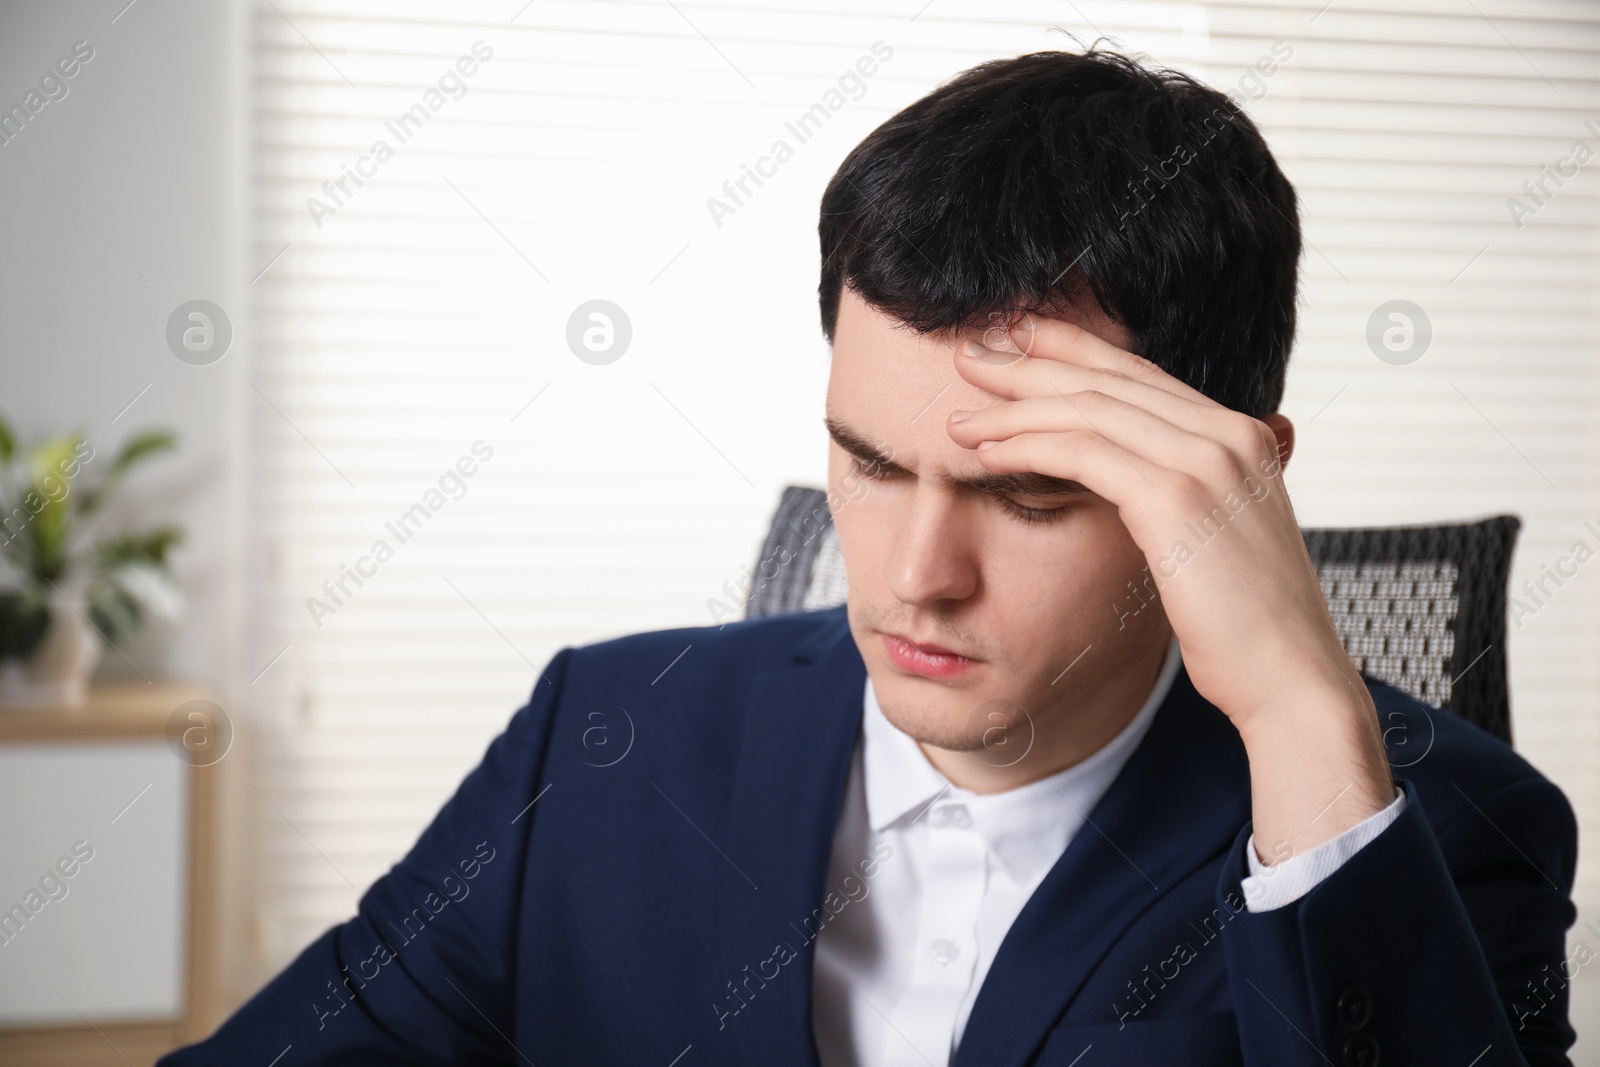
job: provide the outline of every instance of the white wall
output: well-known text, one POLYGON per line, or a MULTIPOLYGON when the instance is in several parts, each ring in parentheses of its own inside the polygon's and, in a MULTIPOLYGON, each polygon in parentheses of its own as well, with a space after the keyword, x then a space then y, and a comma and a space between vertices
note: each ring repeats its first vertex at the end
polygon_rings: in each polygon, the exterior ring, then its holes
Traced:
MULTIPOLYGON (((34 82, 79 41, 89 42, 94 56, 69 80, 67 96, 47 104, 0 152, 0 410, 24 439, 80 428, 105 463, 128 433, 150 427, 169 427, 179 434, 179 451, 137 473, 127 487, 128 504, 146 521, 177 521, 188 534, 174 561, 189 602, 187 616, 176 628, 158 623, 100 664, 101 677, 175 679, 203 684, 233 713, 254 671, 239 662, 242 398, 249 360, 248 327, 242 316, 249 279, 259 270, 245 241, 246 76, 243 13, 236 3, 200 0, 144 0, 123 11, 125 0, 99 2, 7 3, 0 7, 0 102, 20 101, 34 82), (216 302, 232 317, 236 336, 229 354, 211 366, 195 367, 177 359, 165 343, 166 320, 177 305, 199 297, 216 302)), ((233 907, 245 856, 224 855, 226 928, 241 932, 248 924, 233 907)), ((229 754, 241 781, 248 745, 229 754)))

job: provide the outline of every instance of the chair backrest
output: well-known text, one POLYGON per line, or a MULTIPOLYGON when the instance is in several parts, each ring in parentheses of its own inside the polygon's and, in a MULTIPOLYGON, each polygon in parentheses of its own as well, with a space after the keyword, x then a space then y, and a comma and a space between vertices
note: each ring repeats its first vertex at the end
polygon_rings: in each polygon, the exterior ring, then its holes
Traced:
MULTIPOLYGON (((1510 742, 1511 735, 1505 652, 1507 582, 1520 519, 1503 515, 1475 522, 1438 525, 1301 530, 1335 626, 1357 669, 1429 704, 1451 712, 1510 742)), ((845 602, 848 589, 842 557, 823 489, 790 485, 784 490, 763 544, 745 607, 746 617, 819 609, 845 602)))

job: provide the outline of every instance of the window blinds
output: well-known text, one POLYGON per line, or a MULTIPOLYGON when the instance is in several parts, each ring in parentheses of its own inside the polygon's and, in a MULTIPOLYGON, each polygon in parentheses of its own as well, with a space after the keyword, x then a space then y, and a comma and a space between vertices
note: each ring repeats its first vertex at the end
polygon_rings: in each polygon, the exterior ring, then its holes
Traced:
MULTIPOLYGON (((254 10, 256 354, 249 376, 256 551, 253 700, 268 757, 257 780, 260 952, 272 968, 353 909, 360 891, 401 856, 562 646, 640 630, 717 621, 715 602, 735 603, 782 485, 825 480, 821 403, 829 363, 815 311, 817 198, 837 162, 875 124, 960 70, 985 59, 1074 44, 1103 35, 1232 90, 1263 127, 1304 200, 1302 326, 1284 408, 1300 429, 1288 483, 1305 526, 1461 520, 1509 510, 1524 518, 1513 589, 1569 559, 1599 515, 1595 175, 1578 142, 1600 151, 1600 8, 1573 0, 1258 3, 1091 2, 769 3, 275 0, 254 10), (1415 361, 1379 359, 1368 332, 1427 329, 1432 339, 1415 361), (605 362, 581 344, 590 329, 629 335, 623 354, 605 362), (1397 321, 1375 311, 1400 299, 1423 310, 1397 321), (583 309, 607 300, 607 320, 583 309)), ((1512 704, 1519 749, 1566 788, 1590 841, 1600 834, 1599 562, 1524 604, 1510 637, 1512 704)), ((1580 901, 1591 913, 1598 900, 1593 867, 1583 868, 1580 901)))

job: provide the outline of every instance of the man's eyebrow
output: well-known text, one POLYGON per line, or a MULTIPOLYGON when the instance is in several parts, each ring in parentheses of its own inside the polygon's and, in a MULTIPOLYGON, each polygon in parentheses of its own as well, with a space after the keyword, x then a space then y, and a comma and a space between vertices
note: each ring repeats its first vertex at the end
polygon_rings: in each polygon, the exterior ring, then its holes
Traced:
MULTIPOLYGON (((998 473, 985 471, 971 476, 940 475, 940 480, 947 487, 989 494, 1041 497, 1087 495, 1091 491, 1077 481, 1032 472, 998 473)), ((830 416, 824 416, 824 422, 830 436, 838 446, 868 467, 892 472, 911 473, 863 436, 842 422, 830 416)))
POLYGON ((868 465, 897 471, 906 472, 905 468, 896 463, 885 453, 866 438, 848 426, 830 416, 824 415, 824 422, 831 438, 840 448, 868 465))
POLYGON ((984 472, 978 475, 962 478, 944 474, 941 480, 948 486, 993 494, 1039 497, 1090 495, 1090 490, 1077 481, 1032 472, 1000 473, 984 472))

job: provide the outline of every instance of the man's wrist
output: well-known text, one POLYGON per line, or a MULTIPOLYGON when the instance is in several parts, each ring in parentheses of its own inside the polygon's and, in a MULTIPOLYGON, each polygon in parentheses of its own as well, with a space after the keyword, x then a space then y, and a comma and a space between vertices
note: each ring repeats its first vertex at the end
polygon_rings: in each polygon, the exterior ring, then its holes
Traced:
POLYGON ((1257 841, 1269 843, 1260 853, 1264 862, 1305 853, 1367 819, 1393 802, 1396 788, 1386 757, 1374 707, 1363 685, 1362 700, 1313 694, 1276 714, 1253 716, 1248 728, 1241 730, 1250 766, 1254 831, 1257 841))

